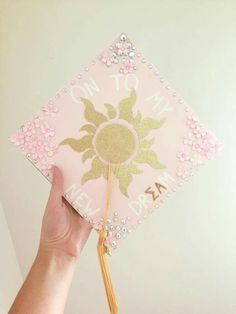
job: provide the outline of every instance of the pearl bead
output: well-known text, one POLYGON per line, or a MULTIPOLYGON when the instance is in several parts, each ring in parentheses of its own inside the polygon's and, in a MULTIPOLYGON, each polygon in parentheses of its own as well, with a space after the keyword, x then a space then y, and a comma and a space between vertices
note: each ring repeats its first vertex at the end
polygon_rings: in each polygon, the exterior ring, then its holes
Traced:
POLYGON ((129 57, 133 58, 135 55, 135 53, 131 51, 129 54, 129 57))

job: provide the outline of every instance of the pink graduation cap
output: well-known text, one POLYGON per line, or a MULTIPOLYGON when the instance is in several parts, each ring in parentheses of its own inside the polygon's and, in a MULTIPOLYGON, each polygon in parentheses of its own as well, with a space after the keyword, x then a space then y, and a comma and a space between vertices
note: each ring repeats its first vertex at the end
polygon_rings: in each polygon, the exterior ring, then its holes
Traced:
POLYGON ((220 143, 214 135, 196 116, 181 97, 160 74, 156 67, 147 60, 123 32, 113 43, 99 54, 88 66, 83 69, 47 103, 45 103, 40 111, 23 125, 9 139, 24 152, 26 156, 45 177, 51 180, 50 168, 53 163, 59 166, 64 176, 64 196, 77 212, 92 224, 94 229, 100 233, 100 260, 107 292, 111 313, 117 313, 114 294, 109 285, 109 274, 101 254, 118 247, 136 228, 145 219, 164 202, 166 198, 186 181, 220 149, 220 143))

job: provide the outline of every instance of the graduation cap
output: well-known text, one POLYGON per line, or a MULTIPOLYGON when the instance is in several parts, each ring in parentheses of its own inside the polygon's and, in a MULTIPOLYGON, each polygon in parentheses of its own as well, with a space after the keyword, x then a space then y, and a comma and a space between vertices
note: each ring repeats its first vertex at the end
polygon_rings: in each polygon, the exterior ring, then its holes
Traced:
POLYGON ((220 147, 220 143, 213 134, 197 117, 182 98, 163 77, 155 66, 146 59, 123 32, 112 44, 101 52, 89 65, 84 68, 50 100, 42 108, 38 113, 26 122, 9 139, 22 150, 26 156, 47 179, 51 181, 51 167, 54 163, 62 170, 64 177, 64 197, 99 233, 98 250, 99 258, 111 313, 119 313, 106 258, 106 254, 117 248, 150 214, 164 202, 166 198, 192 176, 205 162, 213 157, 220 147))

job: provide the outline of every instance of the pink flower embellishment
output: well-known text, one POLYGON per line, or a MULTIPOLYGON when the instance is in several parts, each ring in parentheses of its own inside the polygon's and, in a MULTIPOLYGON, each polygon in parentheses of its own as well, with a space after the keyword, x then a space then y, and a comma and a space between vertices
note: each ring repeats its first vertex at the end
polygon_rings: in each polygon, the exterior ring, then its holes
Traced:
POLYGON ((198 123, 196 118, 192 116, 189 116, 187 119, 187 124, 191 129, 195 129, 196 128, 198 123))
POLYGON ((24 139, 24 134, 19 130, 17 131, 10 137, 10 141, 16 145, 16 146, 20 146, 24 144, 25 140, 24 139))
POLYGON ((42 110, 45 114, 51 117, 55 117, 56 116, 58 112, 58 108, 55 105, 51 104, 47 104, 49 105, 44 106, 42 110))
POLYGON ((11 142, 18 146, 23 150, 24 150, 28 158, 36 164, 43 171, 47 171, 50 169, 53 162, 52 156, 55 154, 57 147, 52 142, 52 138, 55 134, 55 129, 48 124, 45 120, 38 118, 40 117, 36 117, 31 121, 26 123, 22 126, 20 130, 16 131, 10 138, 11 142))
POLYGON ((197 142, 194 142, 192 145, 192 149, 197 152, 200 153, 202 151, 201 144, 197 142))
POLYGON ((201 155, 199 154, 194 154, 190 159, 190 161, 194 167, 196 167, 202 164, 203 164, 203 160, 201 155))
POLYGON ((116 54, 109 51, 110 52, 104 52, 102 56, 101 55, 101 59, 102 63, 103 63, 107 66, 109 67, 114 63, 118 63, 119 61, 116 56, 116 54))
POLYGON ((177 153, 177 157, 181 162, 188 161, 189 160, 189 156, 185 151, 181 151, 177 153))
POLYGON ((187 168, 182 166, 178 166, 176 174, 180 179, 187 180, 189 176, 191 176, 193 173, 191 168, 187 168))
POLYGON ((132 73, 136 68, 134 63, 133 60, 127 60, 125 59, 122 64, 121 69, 120 67, 120 72, 125 74, 132 73))

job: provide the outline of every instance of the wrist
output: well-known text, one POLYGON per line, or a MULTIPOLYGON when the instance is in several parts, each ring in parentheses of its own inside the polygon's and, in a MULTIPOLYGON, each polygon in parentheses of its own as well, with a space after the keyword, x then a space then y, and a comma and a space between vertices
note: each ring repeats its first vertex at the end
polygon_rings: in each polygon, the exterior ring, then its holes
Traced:
POLYGON ((69 254, 62 250, 56 247, 54 247, 48 246, 42 243, 40 243, 36 258, 36 262, 38 262, 41 264, 47 264, 52 262, 57 265, 60 266, 74 265, 76 263, 77 257, 74 256, 69 254))

